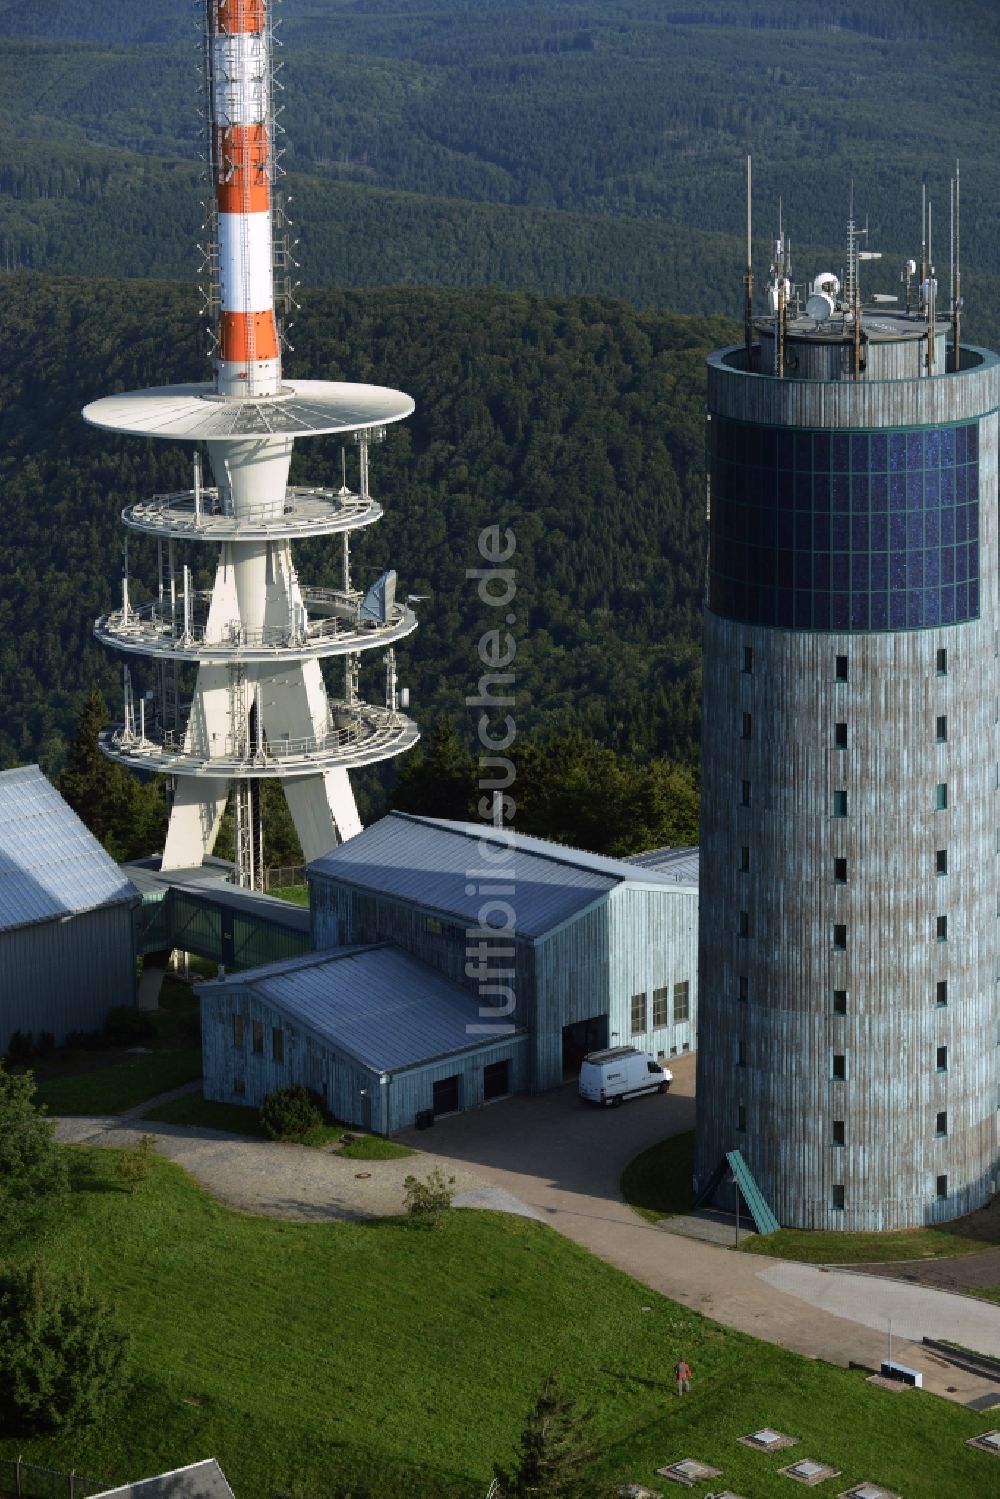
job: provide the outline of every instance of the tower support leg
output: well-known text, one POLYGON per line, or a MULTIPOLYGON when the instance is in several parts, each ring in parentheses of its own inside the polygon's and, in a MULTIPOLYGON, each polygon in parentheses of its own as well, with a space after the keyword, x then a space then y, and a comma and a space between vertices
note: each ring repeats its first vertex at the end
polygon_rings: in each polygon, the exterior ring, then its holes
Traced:
POLYGON ((347 769, 336 769, 307 778, 285 781, 284 788, 289 808, 307 863, 320 857, 334 847, 359 833, 362 827, 347 769))
POLYGON ((226 782, 180 775, 176 779, 176 785, 161 866, 163 870, 198 867, 212 850, 226 806, 228 787, 226 782))

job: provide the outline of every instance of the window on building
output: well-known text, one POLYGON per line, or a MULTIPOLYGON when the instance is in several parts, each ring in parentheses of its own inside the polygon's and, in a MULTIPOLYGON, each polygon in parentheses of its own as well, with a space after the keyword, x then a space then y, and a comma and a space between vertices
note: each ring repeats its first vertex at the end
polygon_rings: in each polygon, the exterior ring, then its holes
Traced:
POLYGON ((747 938, 750 932, 749 913, 745 910, 739 911, 738 926, 738 933, 741 938, 747 938))
POLYGON ((749 872, 750 866, 750 851, 749 846, 742 846, 741 848, 739 868, 740 872, 749 872))
POLYGON ((843 789, 833 791, 833 817, 847 817, 847 791, 843 789))
POLYGON ((272 1028, 272 1060, 281 1064, 284 1060, 284 1038, 283 1031, 279 1028, 272 1028))
POLYGON ((947 648, 938 648, 936 654, 936 667, 937 675, 942 676, 947 674, 947 648))
POLYGON ((936 989, 936 1003, 938 1007, 946 1007, 948 1003, 948 980, 942 980, 937 982, 936 989))
POLYGON ((737 1065, 741 1068, 747 1067, 747 1043, 745 1037, 738 1038, 737 1055, 737 1065))
POLYGON ((832 1124, 832 1142, 834 1146, 845 1146, 846 1142, 846 1130, 845 1121, 841 1120, 834 1120, 832 1124))
POLYGON ((835 659, 835 679, 838 681, 847 681, 848 677, 848 656, 838 654, 835 659))
POLYGON ((242 1049, 244 1045, 244 1018, 240 1015, 233 1015, 233 1043, 236 1048, 242 1049))
POLYGON ((834 1185, 832 1188, 832 1208, 836 1211, 843 1211, 845 1208, 845 1189, 843 1185, 834 1185))
POLYGON ((748 975, 741 973, 738 977, 738 1000, 743 1003, 748 1002, 749 996, 749 984, 748 975))
POLYGON ((753 668, 753 651, 752 647, 743 647, 743 664, 742 669, 744 673, 752 674, 753 668))
POLYGON ((935 793, 935 806, 936 810, 945 810, 948 806, 948 790, 947 783, 937 783, 935 793))
POLYGON ((744 740, 748 740, 752 738, 752 718, 751 714, 744 712, 742 716, 741 736, 744 740))
POLYGON ((840 857, 834 858, 834 882, 844 884, 847 880, 847 862, 846 858, 840 857))
POLYGON ((945 942, 948 938, 948 920, 946 915, 940 915, 936 917, 936 927, 935 925, 936 939, 939 942, 945 942))
POLYGON ((948 853, 947 849, 937 849, 935 856, 935 864, 936 874, 939 876, 947 875, 948 871, 948 853))
POLYGON ((835 950, 845 950, 847 946, 847 928, 846 924, 834 924, 832 944, 835 950))
POLYGON ((262 1022, 255 1020, 252 1023, 252 1045, 254 1054, 259 1055, 263 1055, 264 1049, 264 1028, 262 1022))
POLYGON ((646 993, 635 993, 631 998, 631 1034, 644 1033, 647 1027, 646 1012, 646 993))
POLYGON ((653 1029, 666 1027, 669 1023, 669 991, 667 987, 660 987, 653 990, 653 1029))
POLYGON ((835 747, 839 749, 846 749, 848 741, 847 738, 847 722, 837 722, 835 725, 835 736, 834 734, 835 747))
POLYGON ((846 1015, 847 1011, 847 1003, 848 995, 846 989, 834 989, 833 994, 833 1010, 835 1014, 846 1015))
POLYGON ((425 929, 429 934, 436 935, 441 935, 443 929, 440 919, 435 917, 425 917, 425 929))
POLYGON ((947 718, 944 714, 936 717, 936 741, 939 743, 947 742, 948 735, 947 730, 947 718))
POLYGON ((936 1195, 939 1200, 947 1199, 948 1193, 948 1178, 947 1174, 942 1174, 937 1176, 936 1181, 936 1195))
POLYGON ((739 1104, 737 1111, 737 1130, 742 1133, 746 1131, 747 1125, 747 1111, 745 1105, 739 1104))
POLYGON ((948 1050, 947 1045, 942 1045, 937 1047, 936 1052, 936 1068, 938 1072, 942 1072, 947 1071, 948 1065, 948 1050))
POLYGON ((843 1054, 834 1054, 832 1058, 832 1078, 835 1080, 846 1080, 846 1056, 843 1054))
POLYGON ((690 981, 682 981, 674 984, 673 999, 675 1023, 690 1020, 690 981))
POLYGON ((741 805, 748 807, 751 805, 751 784, 749 780, 743 780, 741 783, 741 793, 740 797, 741 805))
POLYGON ((935 1130, 936 1136, 941 1137, 946 1136, 948 1132, 948 1118, 947 1111, 938 1111, 936 1117, 936 1126, 935 1130))

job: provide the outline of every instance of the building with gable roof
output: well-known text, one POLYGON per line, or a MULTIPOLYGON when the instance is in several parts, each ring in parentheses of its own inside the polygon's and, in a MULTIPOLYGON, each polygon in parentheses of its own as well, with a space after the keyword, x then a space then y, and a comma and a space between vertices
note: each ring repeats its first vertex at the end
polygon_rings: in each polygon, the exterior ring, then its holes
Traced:
POLYGON ((0 772, 0 1053, 5 1052, 14 1033, 51 1034, 58 1045, 69 1032, 102 1030, 110 1008, 136 1004, 136 925, 142 897, 36 765, 0 772))

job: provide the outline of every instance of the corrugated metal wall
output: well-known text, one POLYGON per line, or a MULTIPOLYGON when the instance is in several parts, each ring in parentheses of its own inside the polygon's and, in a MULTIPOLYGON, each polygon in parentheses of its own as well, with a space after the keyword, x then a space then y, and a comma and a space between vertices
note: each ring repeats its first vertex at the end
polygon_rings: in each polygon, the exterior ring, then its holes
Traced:
POLYGON ((529 1059, 525 1036, 487 1045, 385 1077, 365 1067, 272 1006, 264 1005, 251 991, 232 984, 224 990, 209 987, 201 990, 204 1086, 205 1098, 259 1108, 268 1092, 300 1082, 323 1095, 332 1114, 342 1122, 380 1133, 393 1133, 413 1127, 418 1112, 432 1107, 434 1082, 457 1075, 461 1108, 473 1108, 483 1104, 483 1068, 495 1062, 509 1060, 511 1092, 523 1091, 528 1087, 529 1059), (243 1044, 236 1046, 233 1019, 237 1014, 243 1017, 243 1044), (274 1060, 274 1030, 282 1033, 282 1061, 274 1060), (261 1027, 262 1052, 254 1051, 254 1021, 261 1027))
POLYGON ((0 933, 0 1054, 4 1051, 14 1031, 32 1032, 36 1041, 43 1031, 51 1032, 60 1044, 68 1032, 102 1030, 110 1008, 136 1004, 136 953, 133 905, 122 904, 0 933))
POLYGON ((609 898, 610 949, 614 955, 610 973, 610 1031, 618 1031, 618 1044, 631 1043, 655 1055, 662 1052, 667 1058, 694 1049, 697 1034, 698 898, 697 890, 666 892, 622 885, 609 898), (653 1026, 653 991, 666 987, 669 1021, 665 1027, 653 1026), (638 1032, 631 1031, 631 998, 638 994, 646 995, 646 1030, 638 1032), (688 983, 689 1020, 675 1019, 675 984, 688 983))

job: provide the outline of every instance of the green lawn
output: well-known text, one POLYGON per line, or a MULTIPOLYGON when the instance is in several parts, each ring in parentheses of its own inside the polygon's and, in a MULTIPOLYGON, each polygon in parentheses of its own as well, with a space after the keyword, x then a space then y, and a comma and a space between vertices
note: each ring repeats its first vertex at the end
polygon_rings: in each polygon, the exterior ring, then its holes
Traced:
POLYGON ((373 1161, 399 1159, 416 1155, 416 1151, 411 1148, 380 1136, 366 1136, 342 1147, 339 1154, 344 1157, 355 1160, 366 1160, 373 1161))
POLYGON ((134 1335, 135 1386, 116 1418, 66 1436, 1 1441, 0 1453, 118 1481, 149 1475, 214 1454, 242 1499, 306 1493, 332 1498, 341 1485, 368 1485, 373 1499, 483 1499, 494 1460, 508 1461, 533 1395, 550 1369, 593 1410, 592 1432, 603 1453, 594 1478, 650 1482, 657 1464, 693 1454, 722 1468, 725 1485, 754 1499, 788 1499, 788 1480, 776 1474, 786 1457, 758 1455, 738 1445, 735 1437, 768 1422, 803 1439, 798 1453, 831 1461, 844 1471, 834 1492, 869 1477, 913 1499, 967 1499, 994 1484, 996 1459, 962 1444, 995 1422, 925 1393, 891 1394, 868 1386, 860 1374, 805 1360, 721 1327, 658 1296, 538 1223, 492 1213, 453 1210, 430 1229, 399 1219, 362 1224, 287 1223, 236 1213, 211 1200, 177 1167, 158 1158, 150 1180, 133 1196, 114 1184, 112 1151, 73 1149, 74 1197, 10 1248, 18 1256, 40 1248, 56 1266, 83 1266, 115 1302, 134 1335), (672 1394, 668 1370, 682 1353, 694 1367, 693 1392, 682 1401, 672 1394))
POLYGON ((276 887, 267 892, 272 896, 305 907, 309 906, 309 888, 307 884, 276 887))
POLYGON ((694 1130, 670 1138, 648 1149, 629 1163, 622 1175, 620 1186, 623 1197, 635 1211, 648 1221, 655 1222, 665 1217, 690 1211, 693 1199, 692 1182, 694 1147, 694 1130))
POLYGON ((46 1104, 52 1115, 91 1115, 116 1114, 147 1099, 199 1078, 202 1065, 200 1049, 185 1048, 180 1050, 156 1051, 144 1056, 124 1056, 97 1070, 39 1080, 37 1089, 38 1101, 46 1104))
POLYGON ((261 1139, 269 1138, 260 1123, 258 1110, 251 1107, 208 1101, 199 1092, 185 1095, 161 1105, 146 1116, 151 1121, 158 1121, 187 1126, 210 1128, 261 1139))

